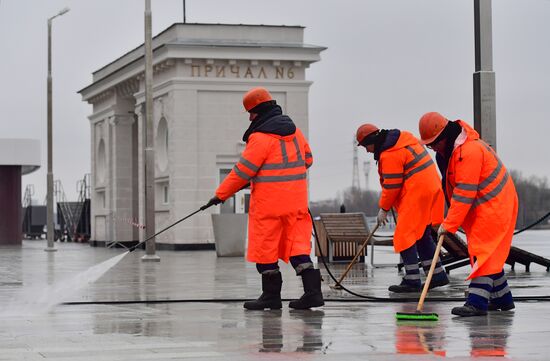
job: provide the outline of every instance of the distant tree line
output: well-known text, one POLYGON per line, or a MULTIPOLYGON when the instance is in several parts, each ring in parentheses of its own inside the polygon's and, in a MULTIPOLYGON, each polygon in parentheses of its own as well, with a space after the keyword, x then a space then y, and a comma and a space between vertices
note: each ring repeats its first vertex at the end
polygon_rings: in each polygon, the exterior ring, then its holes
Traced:
MULTIPOLYGON (((520 229, 533 223, 549 212, 550 212, 550 187, 547 178, 535 176, 525 177, 520 172, 512 170, 511 175, 517 191, 519 200, 519 206, 516 229, 520 229)), ((378 201, 380 192, 369 190, 362 190, 350 187, 340 193, 333 199, 311 202, 310 207, 314 216, 318 216, 321 213, 339 213, 343 203, 346 212, 363 212, 368 216, 376 216, 378 209, 378 201)), ((537 226, 537 228, 550 228, 550 220, 547 219, 537 226)))
POLYGON ((376 191, 367 190, 363 191, 359 189, 351 187, 341 192, 333 199, 324 200, 315 202, 311 202, 310 207, 311 211, 314 216, 317 216, 321 213, 336 213, 340 212, 341 206, 344 205, 346 212, 364 212, 368 216, 376 216, 378 211, 378 201, 380 193, 376 191))
MULTIPOLYGON (((519 200, 519 207, 516 228, 520 229, 531 224, 550 211, 550 189, 547 178, 535 176, 525 177, 520 172, 512 170, 511 175, 515 185, 519 200)), ((539 225, 538 228, 549 228, 550 224, 548 219, 547 219, 539 225)))

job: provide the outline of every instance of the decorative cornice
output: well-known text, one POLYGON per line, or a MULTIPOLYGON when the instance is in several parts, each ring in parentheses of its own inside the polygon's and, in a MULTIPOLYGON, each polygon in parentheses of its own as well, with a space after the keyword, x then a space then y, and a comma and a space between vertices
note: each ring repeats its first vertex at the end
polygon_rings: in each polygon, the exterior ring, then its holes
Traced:
POLYGON ((112 89, 108 89, 88 99, 88 103, 91 104, 93 104, 98 103, 110 97, 114 94, 114 90, 112 89))
POLYGON ((122 96, 123 97, 130 97, 134 94, 139 91, 139 80, 135 77, 133 78, 128 80, 120 84, 115 86, 116 92, 117 94, 122 96))
MULTIPOLYGON (((128 78, 117 84, 111 85, 106 89, 87 99, 83 96, 84 100, 91 104, 95 104, 104 100, 114 95, 115 93, 124 97, 129 97, 138 91, 140 82, 144 79, 145 75, 143 69, 128 78)), ((176 63, 176 59, 167 59, 158 63, 153 66, 153 75, 157 75, 175 66, 176 63)))
MULTIPOLYGON (((253 68, 242 68, 242 72, 248 71, 255 74, 253 79, 248 78, 243 80, 249 84, 251 80, 256 78, 262 80, 262 84, 281 84, 281 81, 288 85, 293 83, 292 78, 299 68, 307 68, 311 62, 310 60, 296 60, 292 61, 286 60, 274 59, 267 62, 273 66, 280 67, 286 66, 287 68, 277 69, 275 75, 291 79, 265 79, 267 68, 262 67, 258 70, 253 68)), ((88 103, 94 104, 102 101, 115 94, 125 97, 133 97, 138 98, 144 92, 140 90, 140 82, 144 80, 145 75, 142 69, 136 72, 135 70, 129 72, 130 78, 114 85, 106 85, 108 88, 95 95, 87 99, 88 103)), ((177 57, 164 60, 153 66, 155 76, 176 66, 178 60, 182 61, 185 65, 195 67, 211 67, 208 69, 192 69, 192 71, 204 71, 208 70, 215 74, 213 68, 215 63, 221 64, 225 63, 231 66, 238 65, 239 62, 233 58, 218 58, 214 59, 210 57, 199 58, 181 57, 177 57)), ((220 84, 239 83, 239 79, 221 78, 215 78, 220 84)), ((208 83, 212 81, 205 76, 193 76, 189 80, 194 83, 198 79, 202 82, 208 83)), ((266 60, 259 60, 256 58, 246 61, 252 66, 257 67, 266 60)), ((306 80, 296 80, 303 84, 311 83, 306 80)), ((225 73, 232 75, 226 72, 231 72, 233 68, 228 68, 225 73)), ((154 89, 159 89, 161 85, 154 85, 154 89)), ((249 73, 245 73, 240 76, 245 76, 249 73)))
MULTIPOLYGON (((176 62, 175 59, 168 59, 166 60, 161 62, 153 66, 153 75, 157 75, 175 66, 176 62)), ((145 72, 143 71, 136 76, 136 79, 142 81, 145 77, 145 72)))

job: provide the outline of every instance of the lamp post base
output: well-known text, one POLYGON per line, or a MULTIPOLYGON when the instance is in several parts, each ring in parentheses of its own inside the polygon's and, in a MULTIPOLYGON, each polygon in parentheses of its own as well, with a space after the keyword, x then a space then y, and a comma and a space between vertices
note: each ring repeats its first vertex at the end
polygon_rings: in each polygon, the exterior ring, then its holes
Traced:
POLYGON ((156 255, 145 255, 141 257, 141 261, 146 262, 160 262, 160 257, 156 255))
POLYGON ((52 247, 48 247, 44 249, 44 251, 49 252, 56 252, 57 250, 56 248, 52 247))

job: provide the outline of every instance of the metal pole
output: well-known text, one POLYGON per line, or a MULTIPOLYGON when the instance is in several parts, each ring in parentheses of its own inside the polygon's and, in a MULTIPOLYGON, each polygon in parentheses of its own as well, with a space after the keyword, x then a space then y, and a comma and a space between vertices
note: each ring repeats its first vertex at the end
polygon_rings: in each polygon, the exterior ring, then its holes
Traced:
POLYGON ((183 22, 185 25, 186 21, 186 0, 183 0, 183 22))
POLYGON ((54 234, 55 230, 54 221, 53 196, 53 174, 52 170, 53 166, 52 161, 52 86, 51 63, 51 26, 53 18, 49 18, 47 22, 48 30, 48 54, 47 93, 47 246, 45 251, 53 252, 58 250, 54 248, 54 234))
POLYGON ((491 0, 474 0, 475 42, 475 73, 473 74, 474 112, 474 126, 484 140, 492 146, 496 151, 496 105, 495 74, 492 63, 492 29, 491 0))
POLYGON ((53 177, 53 162, 52 147, 53 143, 52 136, 52 99, 51 50, 51 34, 52 20, 57 17, 69 12, 69 8, 66 7, 61 10, 55 15, 47 20, 48 30, 48 54, 47 93, 47 176, 47 246, 45 251, 58 251, 54 247, 54 237, 55 227, 54 216, 53 177))
POLYGON ((152 27, 151 0, 145 0, 145 39, 144 43, 145 57, 145 121, 146 143, 144 155, 145 156, 145 228, 146 238, 152 237, 146 244, 146 254, 142 257, 142 261, 160 261, 160 257, 155 254, 156 250, 155 236, 155 217, 154 160, 155 156, 154 152, 153 127, 153 93, 152 84, 153 78, 152 55, 152 27))

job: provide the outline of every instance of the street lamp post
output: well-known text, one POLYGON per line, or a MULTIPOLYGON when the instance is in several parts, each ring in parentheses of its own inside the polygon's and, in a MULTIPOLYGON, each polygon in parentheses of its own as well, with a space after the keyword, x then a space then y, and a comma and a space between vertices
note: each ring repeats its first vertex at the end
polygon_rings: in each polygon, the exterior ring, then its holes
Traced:
POLYGON ((495 73, 493 69, 492 38, 492 9, 491 0, 474 0, 474 20, 475 24, 474 28, 475 42, 475 72, 473 76, 474 110, 474 126, 482 138, 491 145, 493 149, 497 149, 496 128, 496 86, 495 73))
POLYGON ((51 63, 51 28, 53 19, 66 13, 70 10, 67 6, 47 20, 48 32, 48 63, 47 86, 47 163, 48 161, 47 168, 47 246, 45 251, 58 251, 54 247, 54 234, 55 230, 54 221, 53 188, 52 153, 52 86, 51 63))
POLYGON ((144 45, 145 59, 145 124, 144 129, 146 134, 144 158, 145 164, 145 236, 152 239, 146 242, 146 254, 142 257, 142 261, 151 261, 156 262, 160 261, 160 257, 156 253, 156 249, 155 238, 151 238, 155 234, 155 210, 154 165, 155 152, 154 151, 153 124, 153 91, 152 86, 153 78, 152 55, 152 25, 151 0, 145 0, 145 15, 144 13, 145 33, 144 45))

